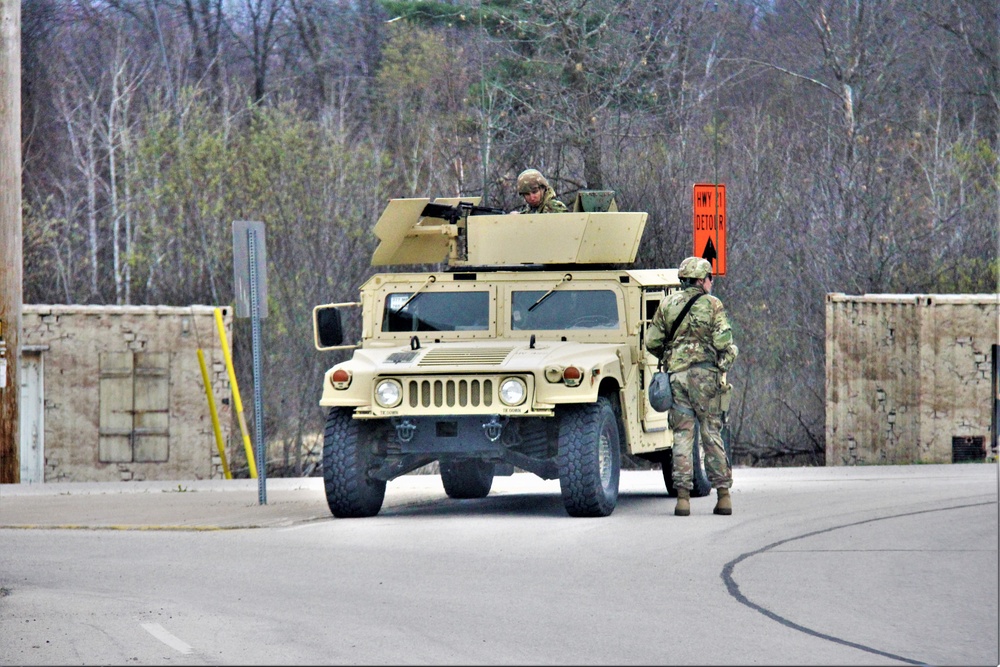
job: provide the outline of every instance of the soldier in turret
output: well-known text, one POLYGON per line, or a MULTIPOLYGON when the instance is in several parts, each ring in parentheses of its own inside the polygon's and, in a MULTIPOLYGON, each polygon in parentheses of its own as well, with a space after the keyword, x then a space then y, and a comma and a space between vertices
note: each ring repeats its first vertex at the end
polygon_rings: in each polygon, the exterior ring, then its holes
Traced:
POLYGON ((518 194, 524 197, 525 203, 520 208, 511 212, 515 214, 544 213, 556 213, 567 212, 568 208, 565 204, 556 198, 555 192, 543 175, 537 169, 527 169, 518 176, 517 183, 518 194))
POLYGON ((723 381, 723 377, 738 356, 738 347, 734 344, 731 328, 722 302, 711 294, 713 280, 711 264, 704 258, 688 257, 680 263, 678 274, 684 289, 664 299, 655 313, 648 330, 645 344, 648 351, 661 360, 664 368, 669 374, 674 403, 669 412, 669 422, 674 434, 672 479, 677 492, 676 516, 690 515, 690 494, 693 487, 693 448, 696 422, 700 429, 706 473, 711 486, 717 490, 718 498, 714 514, 730 515, 732 511, 730 492, 732 474, 721 433, 732 387, 723 381), (675 324, 687 304, 695 299, 684 318, 675 324))

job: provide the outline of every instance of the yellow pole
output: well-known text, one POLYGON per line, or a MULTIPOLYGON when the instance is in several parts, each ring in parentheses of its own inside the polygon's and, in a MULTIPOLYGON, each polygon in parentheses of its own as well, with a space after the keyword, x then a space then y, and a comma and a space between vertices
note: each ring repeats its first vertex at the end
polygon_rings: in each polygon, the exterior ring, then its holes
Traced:
POLYGON ((243 408, 233 365, 225 332, 221 309, 214 308, 215 320, 221 341, 221 345, 231 385, 240 428, 242 435, 251 478, 257 479, 257 470, 251 441, 243 412, 243 408))
POLYGON ((209 374, 202 349, 198 348, 197 352, 204 384, 206 391, 214 432, 217 448, 219 452, 224 473, 225 479, 231 480, 232 476, 227 462, 221 430, 216 407, 214 393, 212 392, 209 374))

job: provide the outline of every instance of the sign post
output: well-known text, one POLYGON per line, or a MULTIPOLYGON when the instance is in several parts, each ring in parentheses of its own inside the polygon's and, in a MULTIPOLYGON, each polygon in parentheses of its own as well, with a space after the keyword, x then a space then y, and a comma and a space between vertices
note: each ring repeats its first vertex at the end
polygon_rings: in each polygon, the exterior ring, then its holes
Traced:
POLYGON ((248 221, 233 221, 234 288, 236 298, 235 317, 251 317, 252 346, 254 389, 254 412, 256 443, 256 460, 258 464, 258 478, 259 504, 266 505, 266 459, 263 424, 262 389, 261 383, 262 373, 260 319, 267 317, 266 264, 266 252, 264 226, 262 222, 248 221))
POLYGON ((700 183, 693 185, 694 255, 708 260, 712 265, 714 275, 726 275, 726 197, 724 184, 700 183))

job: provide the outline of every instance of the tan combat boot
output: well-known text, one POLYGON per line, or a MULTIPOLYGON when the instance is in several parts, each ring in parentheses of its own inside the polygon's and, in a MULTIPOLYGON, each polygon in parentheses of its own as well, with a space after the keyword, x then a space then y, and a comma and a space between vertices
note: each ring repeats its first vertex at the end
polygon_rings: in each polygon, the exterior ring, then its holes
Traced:
POLYGON ((717 490, 718 500, 713 512, 718 515, 732 515, 732 506, 730 492, 729 488, 718 488, 717 490))
POLYGON ((677 489, 677 490, 677 503, 675 507, 674 514, 678 516, 690 516, 690 490, 681 488, 677 489))

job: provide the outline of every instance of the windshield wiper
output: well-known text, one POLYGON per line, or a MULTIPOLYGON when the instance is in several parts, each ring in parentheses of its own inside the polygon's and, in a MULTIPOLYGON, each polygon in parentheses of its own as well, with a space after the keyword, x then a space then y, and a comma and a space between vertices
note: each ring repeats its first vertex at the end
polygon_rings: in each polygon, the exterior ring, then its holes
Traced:
POLYGON ((423 285, 419 288, 398 308, 392 311, 391 315, 395 315, 399 313, 412 301, 429 285, 436 282, 436 276, 431 275, 423 285))
POLYGON ((572 275, 567 273, 562 279, 562 280, 544 294, 528 308, 528 312, 532 311, 541 303, 546 299, 561 285, 572 280, 572 275))

